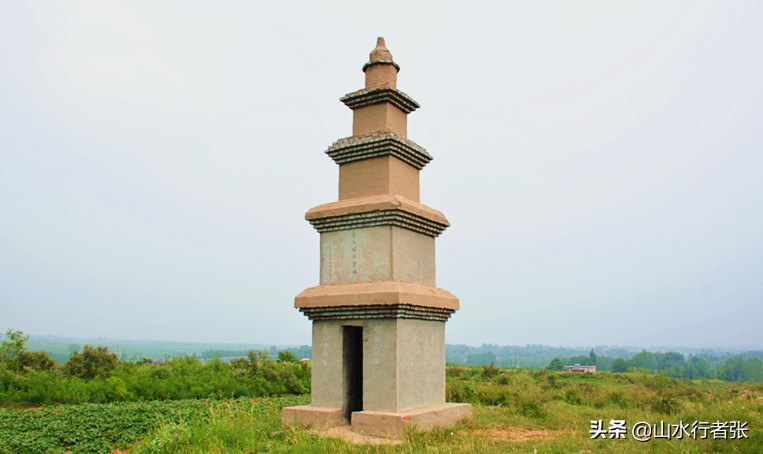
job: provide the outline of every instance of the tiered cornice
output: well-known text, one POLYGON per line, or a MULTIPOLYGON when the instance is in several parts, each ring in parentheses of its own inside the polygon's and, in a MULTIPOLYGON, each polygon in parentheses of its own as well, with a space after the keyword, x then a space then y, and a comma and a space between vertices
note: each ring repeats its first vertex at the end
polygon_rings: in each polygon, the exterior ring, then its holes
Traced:
POLYGON ((305 290, 295 298, 295 302, 300 311, 312 319, 319 319, 340 316, 340 318, 367 318, 358 314, 364 313, 373 318, 412 318, 445 321, 455 311, 459 309, 459 300, 448 291, 438 288, 412 283, 390 281, 375 283, 358 283, 312 287, 305 290))
POLYGON ((329 203, 312 208, 306 215, 306 219, 321 233, 326 232, 387 225, 397 226, 433 237, 438 236, 449 226, 449 222, 442 213, 427 206, 397 195, 384 195, 360 198, 355 198, 329 203))
POLYGON ((418 103, 405 93, 396 89, 388 88, 378 88, 370 90, 363 89, 350 93, 339 99, 347 106, 353 110, 373 105, 387 102, 395 106, 405 113, 408 114, 420 107, 418 103))
POLYGON ((390 155, 395 157, 420 170, 432 160, 432 156, 423 148, 412 141, 395 133, 387 131, 376 131, 363 135, 340 139, 330 146, 326 152, 337 164, 342 164, 390 155))

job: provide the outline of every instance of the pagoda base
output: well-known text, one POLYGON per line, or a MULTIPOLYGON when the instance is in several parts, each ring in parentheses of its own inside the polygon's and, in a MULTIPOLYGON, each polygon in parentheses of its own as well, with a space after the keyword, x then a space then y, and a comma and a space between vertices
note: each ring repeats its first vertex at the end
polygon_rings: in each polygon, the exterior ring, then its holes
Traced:
POLYGON ((341 408, 325 407, 317 407, 308 405, 303 406, 285 407, 282 411, 282 424, 289 426, 299 426, 314 429, 322 429, 346 424, 342 416, 342 412, 341 408))
MULTIPOLYGON (((365 411, 353 412, 351 416, 351 427, 353 431, 366 435, 387 438, 404 439, 406 431, 411 430, 427 431, 442 428, 451 427, 460 422, 472 418, 472 408, 471 404, 451 403, 429 406, 405 412, 391 412, 365 411)), ((309 406, 288 407, 283 409, 282 420, 285 425, 299 426, 316 429, 320 429, 347 424, 342 418, 340 408, 313 407, 309 406)))

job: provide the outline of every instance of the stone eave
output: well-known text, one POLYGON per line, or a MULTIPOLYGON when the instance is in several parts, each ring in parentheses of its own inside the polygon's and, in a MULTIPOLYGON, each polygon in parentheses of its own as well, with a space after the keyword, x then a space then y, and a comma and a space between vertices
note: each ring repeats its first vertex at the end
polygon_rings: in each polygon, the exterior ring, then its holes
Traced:
POLYGON ((460 308, 458 298, 446 290, 427 285, 396 281, 323 285, 308 288, 295 297, 295 307, 301 309, 353 306, 370 306, 407 305, 456 311, 460 308))
POLYGON ((393 156, 420 170, 432 160, 432 156, 422 147, 410 140, 396 133, 384 130, 386 131, 375 131, 367 134, 339 139, 325 151, 337 164, 342 164, 389 155, 393 156))
POLYGON ((444 231, 450 224, 442 213, 429 207, 399 195, 380 195, 376 196, 353 198, 316 206, 306 213, 305 218, 321 233, 325 232, 358 228, 391 225, 407 229, 435 237, 444 231))
POLYGON ((385 102, 389 102, 407 114, 412 112, 421 106, 418 103, 405 93, 396 89, 386 87, 384 88, 378 88, 369 90, 363 89, 347 94, 339 100, 353 110, 364 107, 385 102))

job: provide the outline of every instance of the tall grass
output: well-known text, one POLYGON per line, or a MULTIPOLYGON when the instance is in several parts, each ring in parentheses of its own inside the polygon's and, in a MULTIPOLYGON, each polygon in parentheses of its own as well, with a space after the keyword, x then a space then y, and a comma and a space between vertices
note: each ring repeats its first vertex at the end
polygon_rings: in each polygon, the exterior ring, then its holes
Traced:
POLYGON ((563 372, 448 367, 447 400, 473 403, 475 415, 473 419, 454 428, 425 433, 410 432, 403 444, 392 446, 355 445, 305 430, 283 427, 280 422, 281 407, 286 404, 307 403, 307 396, 276 400, 260 399, 250 402, 246 398, 217 405, 202 417, 181 425, 170 423, 151 433, 133 449, 139 453, 308 452, 344 453, 357 452, 397 452, 408 453, 431 452, 519 452, 559 453, 583 452, 670 452, 693 453, 716 452, 763 453, 763 385, 674 379, 658 375, 631 373, 578 374, 563 372), (591 439, 589 431, 591 420, 604 420, 605 427, 610 419, 625 419, 630 425, 638 421, 676 423, 680 421, 747 421, 750 427, 747 440, 654 440, 644 443, 632 440, 591 439))

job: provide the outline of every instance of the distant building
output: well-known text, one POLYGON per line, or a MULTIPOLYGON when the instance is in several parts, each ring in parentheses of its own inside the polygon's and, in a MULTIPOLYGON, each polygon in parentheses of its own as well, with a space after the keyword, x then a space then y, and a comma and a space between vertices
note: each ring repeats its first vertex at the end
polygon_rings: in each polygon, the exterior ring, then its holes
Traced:
POLYGON ((576 365, 568 366, 564 366, 564 369, 571 372, 596 373, 597 372, 597 368, 594 364, 594 366, 583 366, 579 364, 574 364, 576 365))

